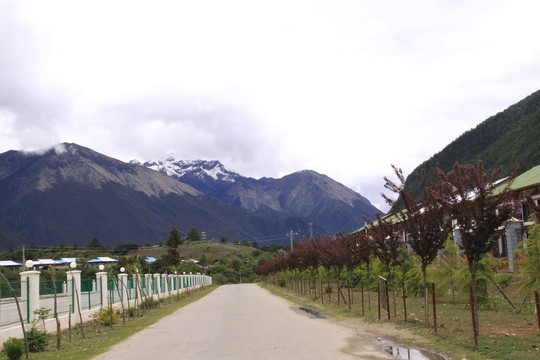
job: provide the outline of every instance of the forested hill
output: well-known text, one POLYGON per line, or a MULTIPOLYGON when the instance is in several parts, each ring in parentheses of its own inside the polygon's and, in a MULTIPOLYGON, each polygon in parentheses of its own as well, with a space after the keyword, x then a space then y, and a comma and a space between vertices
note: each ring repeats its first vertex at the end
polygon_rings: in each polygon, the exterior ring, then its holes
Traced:
POLYGON ((476 164, 478 159, 481 159, 488 174, 500 165, 504 166, 501 176, 505 176, 518 166, 522 167, 520 173, 540 164, 540 90, 539 90, 505 110, 487 119, 474 128, 464 133, 438 153, 417 167, 406 179, 407 188, 416 193, 420 187, 416 174, 424 167, 429 177, 433 174, 437 162, 443 171, 449 171, 456 162, 464 164, 476 164))

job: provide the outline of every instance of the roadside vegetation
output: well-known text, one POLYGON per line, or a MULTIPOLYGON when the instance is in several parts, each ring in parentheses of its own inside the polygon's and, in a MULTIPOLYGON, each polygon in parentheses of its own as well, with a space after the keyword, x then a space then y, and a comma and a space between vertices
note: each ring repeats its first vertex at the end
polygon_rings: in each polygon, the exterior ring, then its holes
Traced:
POLYGON ((390 206, 390 214, 375 220, 366 219, 367 226, 351 234, 331 236, 318 236, 298 245, 292 252, 259 265, 258 272, 266 282, 317 302, 322 306, 331 305, 345 310, 351 316, 360 315, 368 321, 383 321, 414 328, 420 333, 431 338, 434 345, 452 354, 465 354, 470 358, 525 359, 539 356, 540 336, 540 320, 538 298, 540 273, 539 232, 540 208, 527 194, 519 194, 510 189, 517 174, 517 169, 503 182, 497 182, 501 167, 489 175, 484 172, 483 163, 479 160, 477 166, 455 164, 451 172, 445 173, 438 169, 431 182, 423 171, 418 175, 423 197, 417 199, 405 187, 405 179, 400 169, 394 167, 397 183, 385 177, 385 187, 400 198, 405 207, 400 207, 398 201, 383 195, 390 206), (518 246, 517 272, 510 271, 508 263, 495 258, 488 253, 495 245, 495 231, 514 215, 518 207, 527 202, 533 214, 530 221, 535 223, 528 230, 528 239, 518 246))
MULTIPOLYGON (((79 329, 75 329, 71 332, 67 331, 62 332, 62 345, 61 349, 56 349, 57 336, 53 335, 46 336, 42 352, 30 352, 29 359, 51 360, 56 359, 86 360, 104 352, 117 343, 146 328, 161 319, 173 313, 180 308, 197 300, 214 290, 218 286, 212 285, 187 293, 182 293, 178 296, 172 296, 171 301, 163 298, 153 303, 151 309, 146 306, 144 312, 129 311, 130 315, 123 324, 118 312, 111 317, 109 313, 103 313, 102 321, 96 316, 92 322, 86 324, 84 339, 79 329), (113 319, 114 326, 106 323, 107 319, 113 319)), ((6 352, 2 351, 0 359, 8 359, 6 352)))

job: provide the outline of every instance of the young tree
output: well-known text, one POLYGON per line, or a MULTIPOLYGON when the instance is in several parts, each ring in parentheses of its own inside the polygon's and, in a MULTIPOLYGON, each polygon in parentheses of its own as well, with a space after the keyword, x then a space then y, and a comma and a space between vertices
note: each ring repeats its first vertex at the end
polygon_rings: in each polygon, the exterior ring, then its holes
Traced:
POLYGON ((423 168, 417 175, 420 183, 422 193, 422 197, 418 203, 412 193, 406 190, 405 185, 405 178, 401 169, 397 169, 393 164, 392 167, 399 181, 397 184, 385 177, 385 187, 397 195, 402 199, 404 206, 403 210, 397 209, 396 201, 383 194, 385 200, 391 208, 392 213, 398 220, 407 237, 407 242, 411 247, 420 261, 423 278, 424 294, 424 306, 425 324, 429 327, 428 292, 426 270, 428 265, 434 261, 445 242, 450 231, 450 223, 445 215, 443 207, 438 203, 432 195, 432 191, 436 190, 435 180, 428 186, 426 180, 426 175, 423 168))
POLYGON ((180 235, 179 230, 175 227, 173 227, 170 232, 164 245, 168 248, 164 258, 164 262, 166 266, 174 266, 180 264, 180 256, 178 251, 178 247, 182 245, 183 241, 180 235))
POLYGON ((187 240, 190 241, 198 241, 200 240, 200 236, 196 228, 193 227, 189 232, 186 237, 187 240))
POLYGON ((395 277, 396 267, 402 264, 405 259, 401 256, 402 252, 401 252, 403 244, 401 227, 395 218, 393 220, 390 215, 389 217, 381 218, 379 214, 376 214, 376 219, 375 221, 365 218, 365 219, 369 226, 368 229, 368 235, 372 240, 376 249, 375 254, 381 261, 385 265, 386 269, 390 275, 392 282, 392 287, 394 310, 394 317, 396 314, 395 289, 395 277))
POLYGON ((93 249, 100 250, 104 248, 100 242, 95 236, 91 241, 88 242, 87 247, 88 248, 93 249))
POLYGON ((440 187, 437 191, 433 191, 433 196, 443 207, 447 215, 453 219, 461 237, 460 247, 466 256, 468 268, 471 276, 471 283, 473 298, 473 314, 475 321, 475 339, 479 336, 477 307, 478 303, 476 289, 476 277, 480 260, 494 245, 493 235, 498 227, 508 220, 514 211, 516 206, 519 202, 516 193, 510 188, 516 176, 519 169, 515 169, 502 184, 497 182, 502 166, 497 169, 489 176, 485 173, 482 161, 478 160, 477 166, 471 165, 463 165, 456 163, 451 171, 446 174, 436 166, 436 172, 440 182, 440 187))

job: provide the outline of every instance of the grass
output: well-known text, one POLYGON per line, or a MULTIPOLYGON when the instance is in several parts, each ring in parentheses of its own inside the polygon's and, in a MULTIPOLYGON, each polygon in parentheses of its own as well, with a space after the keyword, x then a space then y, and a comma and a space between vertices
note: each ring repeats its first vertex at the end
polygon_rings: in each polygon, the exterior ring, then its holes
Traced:
MULTIPOLYGON (((446 354, 454 359, 504 359, 529 360, 533 358, 540 358, 540 333, 534 308, 534 303, 530 300, 526 302, 519 313, 512 308, 509 303, 495 292, 489 293, 490 301, 479 308, 479 325, 480 335, 476 349, 472 337, 472 322, 471 312, 465 297, 457 298, 454 304, 447 298, 438 298, 436 303, 437 333, 434 332, 431 298, 429 308, 429 327, 426 327, 424 316, 424 297, 407 297, 407 322, 405 321, 402 297, 396 297, 396 313, 394 317, 392 297, 390 292, 391 320, 387 319, 387 313, 381 313, 381 320, 378 320, 377 303, 377 293, 371 293, 371 311, 367 303, 367 294, 365 294, 364 315, 362 315, 360 290, 355 289, 354 302, 350 312, 341 299, 341 306, 337 309, 336 285, 333 291, 330 305, 326 294, 323 305, 319 296, 302 294, 285 288, 267 284, 266 288, 277 294, 301 305, 313 308, 335 318, 357 318, 368 326, 382 322, 392 324, 399 329, 406 329, 427 340, 431 349, 446 354)), ((514 303, 518 309, 522 300, 515 298, 514 303)), ((347 290, 343 289, 344 297, 348 299, 347 290)))
MULTIPOLYGON (((228 260, 237 257, 249 257, 254 255, 252 254, 258 250, 254 247, 220 243, 211 241, 196 241, 192 242, 184 242, 178 249, 181 259, 186 260, 193 259, 198 260, 203 253, 206 255, 210 264, 223 257, 228 260)), ((142 257, 146 257, 148 256, 157 258, 166 253, 167 249, 164 247, 156 247, 154 248, 144 248, 135 250, 130 252, 129 255, 138 255, 142 257)))
MULTIPOLYGON (((189 304, 201 298, 217 288, 215 284, 196 291, 192 291, 189 295, 177 298, 174 295, 169 303, 168 299, 164 299, 157 308, 141 313, 141 316, 137 316, 127 319, 125 324, 120 323, 116 324, 112 327, 101 327, 101 332, 94 326, 90 324, 85 325, 85 339, 79 334, 72 332, 72 341, 68 342, 68 331, 62 332, 62 346, 60 350, 56 350, 56 335, 49 336, 49 351, 38 353, 30 353, 29 359, 36 359, 45 360, 60 359, 81 360, 90 359, 97 355, 107 351, 112 346, 155 323, 159 320, 173 313, 180 308, 189 304)), ((2 352, 0 359, 7 359, 6 354, 2 352)))

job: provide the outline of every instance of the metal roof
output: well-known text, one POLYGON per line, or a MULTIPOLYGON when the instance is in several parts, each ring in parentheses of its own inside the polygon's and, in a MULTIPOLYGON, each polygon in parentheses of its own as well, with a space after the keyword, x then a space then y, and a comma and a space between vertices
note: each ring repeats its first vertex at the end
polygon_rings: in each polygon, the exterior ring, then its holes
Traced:
POLYGON ((18 263, 11 260, 0 260, 0 266, 4 267, 13 266, 20 266, 24 265, 22 263, 18 263))
POLYGON ((114 262, 118 262, 118 260, 108 257, 97 257, 97 258, 89 260, 88 263, 105 263, 114 262))

